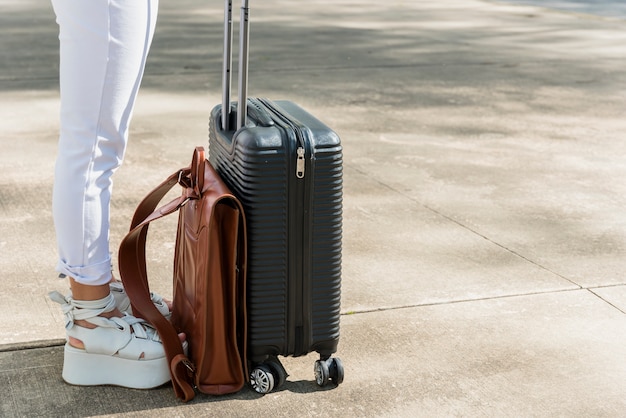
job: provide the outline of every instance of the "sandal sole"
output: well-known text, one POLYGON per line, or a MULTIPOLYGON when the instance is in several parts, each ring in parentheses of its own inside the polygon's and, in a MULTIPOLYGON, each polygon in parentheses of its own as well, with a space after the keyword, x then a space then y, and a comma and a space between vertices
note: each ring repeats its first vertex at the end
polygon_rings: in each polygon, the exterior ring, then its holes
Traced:
POLYGON ((166 357, 150 360, 132 360, 114 356, 87 353, 83 350, 75 348, 66 343, 64 353, 64 362, 62 376, 65 382, 74 385, 82 386, 113 385, 136 389, 148 389, 158 387, 170 381, 170 376, 168 364, 166 357))

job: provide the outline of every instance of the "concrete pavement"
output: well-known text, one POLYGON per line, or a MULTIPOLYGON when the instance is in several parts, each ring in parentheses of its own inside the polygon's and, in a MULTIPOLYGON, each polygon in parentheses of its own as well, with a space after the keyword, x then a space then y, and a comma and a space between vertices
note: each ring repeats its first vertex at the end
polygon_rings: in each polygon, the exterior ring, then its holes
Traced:
MULTIPOLYGON (((169 386, 145 392, 112 387, 80 388, 61 381, 63 328, 60 308, 45 298, 50 289, 66 290, 66 284, 56 279, 54 232, 50 212, 51 190, 58 127, 57 30, 49 3, 34 0, 3 2, 0 72, 0 274, 0 387, 0 416, 176 416, 595 416, 618 417, 626 415, 626 182, 626 74, 626 20, 488 0, 392 1, 316 0, 300 3, 278 0, 252 2, 250 95, 297 101, 338 131, 345 149, 344 246, 340 356, 347 372, 342 386, 320 389, 313 382, 313 356, 283 359, 290 376, 282 390, 261 397, 248 389, 220 398, 199 395, 190 405, 177 402, 169 386)), ((116 250, 139 199, 174 170, 187 164, 194 146, 206 145, 208 113, 220 100, 222 2, 161 2, 160 20, 137 105, 125 165, 117 172, 112 210, 112 251, 116 250)), ((155 291, 168 295, 175 222, 175 218, 151 229, 149 251, 150 273, 155 291)))

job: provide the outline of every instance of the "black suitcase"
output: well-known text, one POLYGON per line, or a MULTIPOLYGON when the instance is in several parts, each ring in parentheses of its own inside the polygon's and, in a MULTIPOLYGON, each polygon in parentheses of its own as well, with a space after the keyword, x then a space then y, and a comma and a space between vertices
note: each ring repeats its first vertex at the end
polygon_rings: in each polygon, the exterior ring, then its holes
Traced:
POLYGON ((232 23, 232 0, 225 0, 225 21, 223 103, 212 109, 209 138, 209 160, 228 186, 243 204, 247 219, 248 251, 247 305, 250 376, 251 385, 258 393, 266 393, 283 384, 287 374, 277 356, 301 356, 315 351, 321 355, 314 365, 316 382, 322 387, 330 381, 339 385, 343 380, 344 371, 340 360, 330 356, 336 352, 339 338, 340 307, 342 218, 342 149, 339 136, 318 120, 293 102, 247 98, 248 32, 248 0, 242 2, 240 28, 238 102, 230 103, 232 23), (246 111, 240 112, 240 103, 247 103, 246 111))

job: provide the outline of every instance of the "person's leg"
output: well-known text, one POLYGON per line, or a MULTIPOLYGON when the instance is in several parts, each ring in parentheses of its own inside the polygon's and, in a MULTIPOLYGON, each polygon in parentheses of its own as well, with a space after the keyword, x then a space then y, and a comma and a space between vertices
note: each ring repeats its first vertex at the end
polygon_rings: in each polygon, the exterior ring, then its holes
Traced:
POLYGON ((107 283, 111 282, 111 262, 109 248, 109 212, 112 184, 111 177, 123 160, 128 136, 128 128, 154 30, 159 0, 52 0, 59 24, 60 54, 61 128, 53 194, 53 211, 59 254, 58 270, 71 278, 72 292, 77 299, 79 294, 85 300, 98 299, 108 294, 107 283))
POLYGON ((64 352, 63 378, 69 383, 81 385, 111 384, 140 388, 155 387, 169 380, 168 366, 163 347, 155 331, 136 318, 121 315, 108 283, 112 280, 109 250, 109 212, 112 184, 111 177, 123 160, 128 136, 128 127, 155 26, 158 0, 52 0, 59 27, 60 51, 61 127, 53 193, 53 211, 59 255, 58 270, 70 278, 71 296, 66 297, 54 291, 49 296, 62 305, 66 318, 67 342, 64 352))

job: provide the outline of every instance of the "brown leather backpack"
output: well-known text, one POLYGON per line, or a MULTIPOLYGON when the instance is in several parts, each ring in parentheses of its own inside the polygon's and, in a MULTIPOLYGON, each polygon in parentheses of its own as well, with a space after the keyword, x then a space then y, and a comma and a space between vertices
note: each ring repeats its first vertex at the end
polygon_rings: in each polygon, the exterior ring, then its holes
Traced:
POLYGON ((155 327, 162 339, 170 367, 173 387, 177 397, 187 402, 195 396, 194 386, 201 392, 214 395, 236 392, 242 388, 248 377, 246 359, 246 308, 245 291, 246 269, 246 235, 244 211, 240 202, 228 189, 205 157, 204 148, 198 147, 194 152, 191 166, 177 171, 145 197, 136 209, 129 232, 120 244, 119 257, 120 274, 136 316, 143 318, 155 327), (161 315, 151 302, 146 268, 145 245, 149 223, 179 210, 178 228, 174 258, 173 307, 171 322, 161 315), (182 185, 182 196, 156 209, 161 200, 176 183, 182 185), (188 344, 188 357, 178 337, 179 332, 185 332, 188 344))

